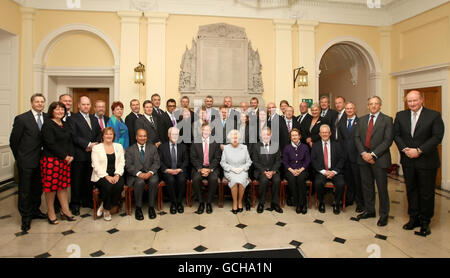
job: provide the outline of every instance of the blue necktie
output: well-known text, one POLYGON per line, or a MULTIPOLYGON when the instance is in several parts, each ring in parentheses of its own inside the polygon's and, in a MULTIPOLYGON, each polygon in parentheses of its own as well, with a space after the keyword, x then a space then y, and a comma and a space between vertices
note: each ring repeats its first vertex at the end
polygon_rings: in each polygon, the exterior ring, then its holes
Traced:
POLYGON ((140 149, 141 159, 142 163, 144 163, 145 159, 145 153, 143 147, 144 146, 140 146, 141 150, 140 149))
POLYGON ((38 119, 37 117, 37 123, 40 131, 42 127, 41 115, 39 112, 37 115, 38 119))
POLYGON ((351 132, 352 126, 352 119, 348 119, 348 127, 347 125, 348 134, 352 133, 351 132))

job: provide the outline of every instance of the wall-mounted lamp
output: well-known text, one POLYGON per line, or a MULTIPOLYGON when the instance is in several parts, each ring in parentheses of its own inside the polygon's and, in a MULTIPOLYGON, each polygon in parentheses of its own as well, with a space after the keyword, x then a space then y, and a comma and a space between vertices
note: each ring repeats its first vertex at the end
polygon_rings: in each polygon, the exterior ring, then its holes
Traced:
POLYGON ((300 67, 293 70, 293 85, 295 89, 296 83, 296 82, 298 79, 297 86, 304 87, 308 86, 308 72, 304 70, 304 67, 300 67))
POLYGON ((140 61, 139 64, 135 69, 134 67, 135 77, 135 82, 136 84, 140 84, 145 85, 145 79, 144 77, 145 67, 140 61))

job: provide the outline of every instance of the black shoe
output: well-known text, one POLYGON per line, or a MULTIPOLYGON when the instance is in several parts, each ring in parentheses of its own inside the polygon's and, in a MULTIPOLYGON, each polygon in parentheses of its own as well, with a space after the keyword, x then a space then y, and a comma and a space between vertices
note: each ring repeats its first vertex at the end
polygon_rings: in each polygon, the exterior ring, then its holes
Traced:
POLYGON ((176 204, 172 203, 170 209, 170 213, 172 214, 176 214, 177 210, 176 208, 176 204))
POLYGON ((46 219, 48 218, 47 214, 45 214, 40 211, 35 211, 37 212, 33 213, 32 219, 46 219))
POLYGON ((205 204, 204 203, 200 203, 198 209, 196 213, 199 214, 203 214, 205 208, 205 204))
POLYGON ((76 218, 72 215, 71 217, 65 214, 65 213, 61 211, 60 214, 62 220, 66 220, 70 222, 75 221, 76 221, 76 218))
POLYGON ((153 207, 149 207, 149 218, 151 219, 155 219, 156 217, 155 209, 153 207))
POLYGON ((243 212, 243 208, 238 208, 237 211, 238 212, 240 213, 243 212))
POLYGON ((212 212, 212 207, 210 203, 207 203, 206 208, 206 212, 207 214, 211 214, 212 212))
MULTIPOLYGON (((72 214, 76 216, 80 215, 80 211, 78 207, 73 208, 71 210, 72 214)), ((96 213, 95 211, 94 213, 96 213)))
POLYGON ((179 214, 184 213, 184 208, 182 204, 180 202, 177 206, 177 210, 179 214))
POLYGON ((258 213, 262 213, 264 210, 264 205, 260 203, 259 205, 258 203, 257 212, 258 213))
POLYGON ((249 202, 246 202, 245 208, 246 206, 246 211, 250 211, 251 210, 251 206, 249 202))
POLYGON ((387 225, 388 223, 388 216, 380 216, 379 221, 378 219, 377 226, 378 226, 382 227, 387 225))
POLYGON ((365 211, 364 210, 363 206, 357 205, 355 212, 357 213, 361 213, 365 211))
POLYGON ((135 219, 140 221, 144 220, 144 218, 143 213, 141 208, 137 207, 136 206, 135 213, 135 219))
POLYGON ((319 212, 321 213, 325 213, 325 207, 324 203, 320 203, 319 206, 319 212))
POLYGON ((409 222, 404 225, 403 228, 403 229, 408 230, 412 230, 417 227, 420 227, 421 225, 419 219, 412 217, 411 216, 409 222))
POLYGON ((283 211, 280 207, 279 205, 275 204, 273 206, 272 204, 272 209, 278 213, 283 213, 283 211))
POLYGON ((302 206, 298 205, 297 205, 296 209, 296 213, 299 214, 302 212, 302 206))
POLYGON ((431 234, 431 230, 430 229, 429 224, 421 224, 421 226, 420 230, 417 234, 421 236, 425 236, 424 237, 431 234))
POLYGON ((49 224, 54 225, 58 224, 60 223, 56 220, 58 219, 56 218, 53 220, 52 221, 49 217, 48 219, 47 217, 49 224))
POLYGON ((21 230, 24 232, 27 232, 31 227, 31 220, 22 220, 21 230))
POLYGON ((334 205, 333 208, 333 213, 336 215, 340 214, 340 206, 338 205, 334 205))
POLYGON ((294 205, 292 199, 291 198, 287 198, 286 203, 287 206, 293 206, 294 205))
POLYGON ((232 209, 232 213, 235 214, 239 213, 238 212, 238 210, 236 210, 232 209))
POLYGON ((305 204, 302 209, 302 214, 306 214, 307 212, 307 207, 305 204))
POLYGON ((375 218, 376 216, 376 214, 375 213, 371 213, 363 212, 363 213, 358 215, 357 218, 360 219, 375 218))

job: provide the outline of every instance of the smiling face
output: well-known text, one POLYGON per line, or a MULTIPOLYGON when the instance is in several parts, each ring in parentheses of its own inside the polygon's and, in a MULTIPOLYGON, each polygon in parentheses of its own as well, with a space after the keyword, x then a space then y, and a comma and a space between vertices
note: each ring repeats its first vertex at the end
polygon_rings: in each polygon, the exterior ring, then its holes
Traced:
POLYGON ((213 99, 211 98, 206 98, 205 100, 205 104, 206 108, 211 108, 213 105, 213 99))
POLYGON ((294 112, 292 107, 288 106, 289 107, 286 107, 285 113, 285 117, 290 120, 290 118, 291 120, 293 116, 293 112, 294 112))
POLYGON ((43 111, 45 104, 45 99, 43 97, 39 96, 35 96, 31 102, 32 109, 39 113, 41 113, 43 111))
POLYGON ((329 99, 327 98, 324 98, 320 99, 320 108, 323 110, 325 110, 329 108, 329 99))
POLYGON ((159 108, 161 101, 160 97, 158 96, 153 96, 151 99, 152 102, 155 107, 159 108))
MULTIPOLYGON (((101 101, 97 101, 94 106, 95 115, 96 113, 99 116, 103 116, 105 113, 106 108, 105 107, 105 102, 101 101)), ((122 111, 123 113, 123 110, 122 111)), ((114 114, 114 111, 113 112, 114 114)))
POLYGON ((123 114, 123 110, 124 110, 122 107, 118 106, 116 106, 113 111, 113 115, 117 118, 121 118, 123 114))
POLYGON ((319 134, 321 138, 323 141, 327 141, 329 140, 331 136, 331 132, 329 126, 325 125, 323 125, 320 127, 320 131, 319 134))
POLYGON ((63 118, 64 118, 65 114, 65 109, 59 105, 53 110, 53 118, 60 120, 63 118))
POLYGON ((320 107, 318 106, 312 106, 311 109, 311 114, 313 118, 316 118, 320 116, 320 107))
POLYGON ((345 104, 344 99, 340 97, 335 99, 335 107, 338 112, 340 112, 345 108, 345 104))
POLYGON ((291 141, 295 144, 297 145, 300 140, 300 138, 301 138, 299 133, 296 131, 292 131, 290 135, 291 137, 291 141))
POLYGON ((352 118, 356 113, 356 108, 354 104, 353 103, 349 103, 347 104, 346 104, 345 108, 345 112, 347 116, 347 118, 352 118))
POLYGON ((375 114, 379 112, 381 109, 381 101, 377 97, 373 97, 369 99, 368 108, 371 114, 375 114))
POLYGON ((73 102, 72 97, 69 95, 65 95, 63 96, 62 96, 60 100, 65 106, 68 111, 72 108, 73 102))
POLYGON ((308 104, 306 102, 302 102, 299 107, 300 109, 300 113, 303 114, 307 113, 308 111, 308 104))
POLYGON ((147 133, 145 129, 139 129, 136 134, 136 141, 141 145, 145 145, 145 144, 147 141, 147 133))
POLYGON ((232 98, 230 97, 225 97, 224 100, 224 106, 228 108, 231 108, 232 104, 232 98))
POLYGON ((145 104, 144 109, 144 113, 149 116, 152 115, 153 109, 153 104, 150 102, 149 102, 145 104))
POLYGON ((170 141, 175 144, 178 140, 179 136, 179 132, 178 128, 171 127, 170 129, 169 127, 168 136, 170 141))
POLYGON ((171 115, 173 112, 176 108, 176 103, 174 102, 168 102, 167 106, 167 110, 171 115))
POLYGON ((112 143, 114 139, 114 131, 109 129, 106 131, 105 132, 103 136, 103 142, 106 143, 112 143))
POLYGON ((130 105, 131 110, 135 113, 139 113, 140 111, 140 102, 136 100, 137 101, 132 101, 130 105))

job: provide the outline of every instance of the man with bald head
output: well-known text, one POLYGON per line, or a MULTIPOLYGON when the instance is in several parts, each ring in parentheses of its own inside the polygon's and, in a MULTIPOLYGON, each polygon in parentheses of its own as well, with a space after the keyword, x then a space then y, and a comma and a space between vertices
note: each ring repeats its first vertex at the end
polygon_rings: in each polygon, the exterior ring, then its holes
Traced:
POLYGON ((308 112, 308 103, 304 102, 299 103, 300 115, 298 115, 296 119, 300 126, 300 131, 302 136, 301 141, 301 142, 306 144, 306 137, 308 136, 305 136, 309 130, 312 117, 308 112))
POLYGON ((431 232, 429 225, 434 213, 434 201, 437 170, 440 166, 440 162, 438 150, 438 146, 442 141, 444 134, 444 125, 440 112, 423 107, 424 99, 419 91, 413 90, 407 94, 406 99, 408 109, 398 112, 395 119, 394 126, 394 140, 401 154, 401 161, 407 190, 409 222, 404 225, 402 229, 411 230, 420 226, 419 236, 428 236, 431 232))

